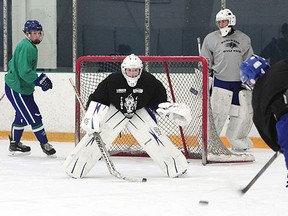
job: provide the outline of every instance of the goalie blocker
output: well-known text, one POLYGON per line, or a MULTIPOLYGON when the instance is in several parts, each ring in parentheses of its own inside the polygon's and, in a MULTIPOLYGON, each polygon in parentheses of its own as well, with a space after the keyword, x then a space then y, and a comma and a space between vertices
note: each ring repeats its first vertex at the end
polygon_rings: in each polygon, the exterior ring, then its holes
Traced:
POLYGON ((81 140, 65 161, 63 165, 63 168, 68 175, 74 178, 82 178, 86 176, 96 163, 102 156, 98 146, 91 132, 99 132, 102 139, 105 144, 107 149, 111 148, 112 143, 126 125, 132 134, 147 153, 168 177, 176 177, 186 172, 188 165, 186 158, 182 153, 163 132, 158 126, 148 112, 143 108, 136 111, 131 119, 126 118, 125 116, 112 105, 107 110, 105 105, 92 101, 90 104, 86 114, 80 126, 88 132, 81 140))

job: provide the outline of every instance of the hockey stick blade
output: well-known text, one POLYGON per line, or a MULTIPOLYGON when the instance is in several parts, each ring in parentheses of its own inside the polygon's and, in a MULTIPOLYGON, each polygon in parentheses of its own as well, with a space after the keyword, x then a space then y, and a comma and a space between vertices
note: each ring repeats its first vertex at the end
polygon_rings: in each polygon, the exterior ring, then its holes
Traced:
POLYGON ((277 151, 262 168, 255 176, 247 185, 247 186, 242 189, 240 189, 240 193, 243 195, 250 189, 259 178, 266 170, 269 166, 273 163, 280 153, 281 152, 277 151))
MULTIPOLYGON (((122 176, 116 169, 110 157, 108 150, 106 149, 105 144, 102 139, 100 135, 100 134, 95 132, 94 135, 93 133, 96 142, 99 148, 107 166, 109 173, 115 177, 121 179, 132 182, 146 182, 147 180, 147 178, 134 177, 130 176, 122 176)), ((77 90, 76 86, 75 86, 73 81, 71 77, 69 80, 74 90, 74 92, 79 103, 81 107, 83 112, 85 113, 86 111, 84 107, 84 105, 77 90)))

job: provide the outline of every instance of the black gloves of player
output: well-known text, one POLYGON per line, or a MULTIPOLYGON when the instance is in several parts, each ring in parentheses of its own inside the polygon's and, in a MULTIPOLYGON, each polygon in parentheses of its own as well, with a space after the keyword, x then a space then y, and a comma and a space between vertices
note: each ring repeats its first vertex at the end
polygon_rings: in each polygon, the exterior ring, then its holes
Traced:
POLYGON ((52 89, 53 86, 51 80, 45 75, 47 74, 42 73, 35 81, 35 86, 37 86, 41 87, 43 91, 47 91, 48 89, 52 89))

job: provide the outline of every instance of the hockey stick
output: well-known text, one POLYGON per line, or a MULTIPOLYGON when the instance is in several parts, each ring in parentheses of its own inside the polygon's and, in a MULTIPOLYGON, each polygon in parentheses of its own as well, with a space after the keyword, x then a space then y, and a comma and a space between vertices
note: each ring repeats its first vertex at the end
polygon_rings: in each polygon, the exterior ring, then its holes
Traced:
MULTIPOLYGON (((197 37, 197 44, 199 56, 200 56, 201 50, 201 41, 200 37, 197 37)), ((192 86, 192 88, 191 86, 189 90, 193 95, 197 96, 199 92, 199 90, 198 90, 192 86)))
POLYGON ((226 8, 226 0, 221 0, 221 10, 222 10, 226 8))
POLYGON ((4 98, 6 94, 5 93, 0 97, 0 101, 4 98))
POLYGON ((278 150, 262 168, 255 176, 247 185, 247 186, 240 190, 243 196, 252 186, 259 178, 266 170, 269 166, 273 163, 280 153, 278 150))
POLYGON ((132 182, 145 182, 148 180, 145 178, 138 177, 124 176, 120 174, 122 173, 120 173, 116 170, 115 166, 110 158, 109 153, 99 133, 95 132, 94 135, 95 140, 98 145, 99 148, 105 161, 109 171, 111 175, 115 176, 117 178, 132 182))
POLYGON ((200 57, 201 54, 201 41, 200 37, 197 37, 197 41, 198 53, 200 57))
MULTIPOLYGON (((114 164, 111 159, 108 151, 105 146, 105 144, 102 139, 99 133, 97 132, 96 131, 93 135, 96 142, 104 159, 110 174, 117 178, 132 182, 145 182, 148 180, 145 178, 138 177, 124 176, 120 174, 116 169, 114 164)), ((76 88, 72 79, 71 77, 69 80, 73 88, 77 99, 80 104, 82 110, 85 114, 86 111, 84 107, 84 105, 76 88)))

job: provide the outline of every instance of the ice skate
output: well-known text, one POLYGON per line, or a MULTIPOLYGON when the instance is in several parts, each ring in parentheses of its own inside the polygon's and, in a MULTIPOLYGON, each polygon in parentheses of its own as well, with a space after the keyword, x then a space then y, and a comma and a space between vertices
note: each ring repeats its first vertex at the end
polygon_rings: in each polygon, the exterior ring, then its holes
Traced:
POLYGON ((22 144, 24 143, 13 141, 12 142, 10 135, 9 137, 10 143, 9 148, 10 156, 19 156, 30 155, 31 153, 31 148, 28 146, 22 144))
POLYGON ((50 143, 45 143, 47 144, 42 144, 40 145, 44 153, 48 155, 49 156, 53 156, 51 155, 55 156, 57 155, 55 155, 56 151, 50 143))

